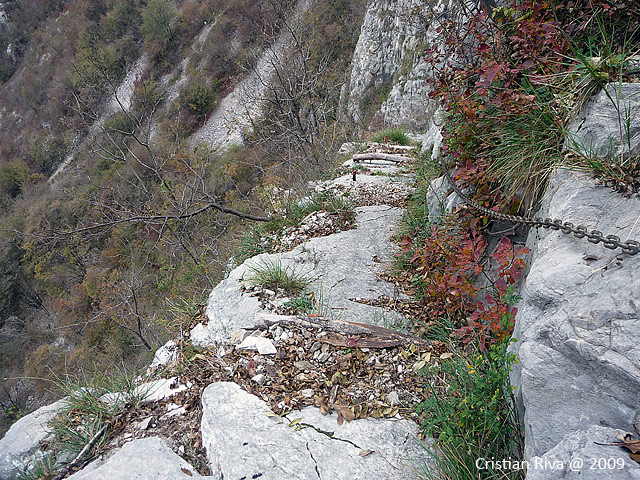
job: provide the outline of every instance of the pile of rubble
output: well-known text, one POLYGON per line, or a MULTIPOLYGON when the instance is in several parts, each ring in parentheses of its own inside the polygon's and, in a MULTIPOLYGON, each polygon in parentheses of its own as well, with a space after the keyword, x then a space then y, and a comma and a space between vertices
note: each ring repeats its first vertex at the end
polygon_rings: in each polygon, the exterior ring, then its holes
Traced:
POLYGON ((348 229, 354 226, 355 217, 352 211, 347 210, 333 212, 323 211, 317 211, 310 214, 305 217, 298 226, 292 227, 287 227, 278 234, 279 247, 275 251, 286 251, 290 250, 314 237, 326 236, 336 232, 348 229))
POLYGON ((361 174, 356 174, 356 180, 353 182, 353 174, 344 176, 337 179, 326 184, 321 184, 316 187, 316 191, 320 192, 330 190, 343 197, 353 206, 359 206, 386 205, 398 207, 403 207, 414 190, 413 186, 409 183, 402 181, 392 181, 391 177, 375 175, 361 174))

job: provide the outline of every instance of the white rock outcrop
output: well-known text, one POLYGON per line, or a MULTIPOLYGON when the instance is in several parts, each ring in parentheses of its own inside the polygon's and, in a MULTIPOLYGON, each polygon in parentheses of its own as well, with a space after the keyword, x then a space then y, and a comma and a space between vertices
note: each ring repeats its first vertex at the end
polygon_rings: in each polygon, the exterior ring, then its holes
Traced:
POLYGON ((188 480, 195 480, 204 479, 219 480, 214 476, 200 476, 193 467, 171 450, 164 440, 157 437, 151 437, 131 441, 127 443, 114 454, 105 459, 97 459, 82 470, 70 476, 68 480, 188 480))
MULTIPOLYGON (((514 337, 518 340, 517 351, 520 360, 515 378, 524 412, 525 438, 525 458, 541 456, 554 449, 554 455, 561 455, 557 447, 567 435, 583 442, 611 443, 614 439, 609 435, 595 435, 592 426, 603 426, 630 431, 640 420, 640 284, 637 279, 640 268, 640 255, 616 257, 622 252, 607 249, 556 231, 542 230, 530 233, 529 244, 532 251, 532 261, 522 289, 514 337)), ((609 188, 595 185, 593 179, 561 170, 551 181, 540 215, 569 220, 624 239, 640 237, 640 200, 612 194, 609 188)), ((614 447, 594 447, 602 457, 610 456, 614 447)), ((615 471, 606 478, 629 478, 624 471, 617 477, 615 471)), ((631 467, 640 470, 640 465, 632 461, 631 467)))
POLYGON ((588 157, 594 157, 605 158, 613 156, 618 157, 622 155, 627 158, 631 155, 636 155, 640 153, 640 87, 638 83, 609 83, 586 103, 579 115, 569 126, 566 147, 588 157))
POLYGON ((263 254, 250 258, 231 272, 228 278, 219 283, 210 294, 206 312, 209 323, 205 326, 200 324, 191 331, 191 341, 197 345, 208 345, 226 339, 242 327, 253 326, 255 313, 261 310, 260 300, 250 292, 242 292, 241 287, 252 276, 252 268, 259 268, 271 265, 278 265, 312 281, 309 288, 315 291, 315 299, 321 299, 321 307, 327 315, 346 320, 371 323, 396 320, 395 315, 377 307, 355 302, 349 299, 356 297, 376 298, 381 295, 397 296, 395 286, 378 278, 384 267, 383 262, 390 257, 393 247, 390 238, 394 231, 395 225, 402 215, 403 209, 382 205, 356 208, 357 228, 322 237, 316 237, 288 252, 279 254, 263 254))
POLYGON ((607 451, 603 451, 602 447, 595 444, 592 439, 613 438, 616 430, 611 428, 599 426, 593 426, 585 431, 573 432, 564 437, 561 442, 543 456, 532 459, 527 474, 527 480, 554 480, 558 479, 577 480, 623 479, 634 480, 640 479, 640 468, 634 467, 634 462, 623 449, 611 447, 607 451))
POLYGON ((436 16, 451 8, 456 1, 442 0, 435 2, 424 0, 372 0, 369 5, 363 23, 360 36, 354 51, 348 93, 347 113, 357 126, 367 128, 363 123, 367 114, 373 114, 371 102, 381 101, 378 112, 386 125, 401 125, 425 131, 438 103, 428 98, 430 89, 427 83, 429 73, 424 58, 426 46, 431 42, 437 42, 436 22, 428 26, 423 17, 414 13, 432 11, 436 16))
POLYGON ((65 406, 65 401, 61 400, 50 405, 45 406, 23 417, 13 424, 7 433, 0 440, 0 479, 11 480, 18 477, 28 469, 39 446, 39 442, 47 438, 50 434, 46 424, 65 406))
MULTIPOLYGON (((528 246, 531 250, 531 260, 522 289, 514 336, 518 342, 515 347, 520 359, 512 378, 518 389, 525 430, 525 459, 550 458, 567 463, 580 456, 601 459, 625 457, 624 468, 589 469, 586 460, 584 469, 568 473, 539 471, 531 474, 534 479, 561 478, 640 478, 640 464, 629 459, 621 448, 594 444, 613 442, 615 429, 631 432, 640 420, 640 255, 631 256, 557 231, 543 229, 529 234, 528 246)), ((585 175, 559 170, 552 179, 537 216, 557 218, 627 240, 640 240, 640 197, 620 195, 585 175)), ((602 91, 588 102, 579 116, 569 127, 571 147, 589 146, 590 154, 606 156, 615 151, 621 152, 618 124, 625 121, 629 135, 622 142, 633 151, 639 142, 640 118, 637 114, 627 120, 625 115, 637 108, 640 84, 607 86, 610 97, 621 99, 617 104, 602 91)))
POLYGON ((328 479, 336 480, 375 479, 384 480, 413 478, 428 459, 428 453, 417 438, 418 430, 416 423, 405 420, 385 420, 371 419, 357 420, 337 425, 337 414, 323 416, 317 408, 311 407, 292 412, 287 418, 272 416, 270 407, 259 398, 242 390, 236 383, 220 382, 208 386, 202 395, 203 413, 201 432, 214 475, 220 478, 258 478, 266 480, 295 480, 328 479))

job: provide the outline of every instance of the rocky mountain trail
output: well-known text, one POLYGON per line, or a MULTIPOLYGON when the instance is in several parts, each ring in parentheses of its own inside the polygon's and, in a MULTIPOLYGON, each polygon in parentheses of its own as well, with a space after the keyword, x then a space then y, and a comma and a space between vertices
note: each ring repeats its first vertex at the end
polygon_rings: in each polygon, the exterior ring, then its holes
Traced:
MULTIPOLYGON (((404 479, 429 460, 418 430, 419 417, 413 408, 425 391, 424 367, 450 355, 443 343, 426 341, 403 332, 406 319, 392 307, 404 298, 393 283, 381 279, 395 249, 390 239, 403 212, 402 205, 412 190, 410 170, 412 149, 371 145, 360 147, 358 154, 368 152, 402 156, 403 162, 379 160, 377 164, 364 166, 352 156, 342 167, 345 175, 309 186, 312 192, 330 192, 350 203, 354 209, 353 222, 342 224, 327 212, 314 212, 284 233, 277 253, 264 253, 246 260, 212 291, 207 306, 194 319, 190 339, 173 340, 158 350, 148 374, 161 379, 136 387, 131 396, 143 398, 113 421, 113 431, 117 433, 106 454, 68 478, 130 478, 144 457, 143 478, 365 478, 404 479), (247 282, 254 267, 276 264, 306 277, 310 283, 298 297, 247 282), (304 313, 295 308, 295 300, 308 299, 312 309, 304 313), (380 166, 388 171, 370 173, 380 166)), ((4 463, 15 464, 18 456, 26 465, 39 445, 46 447, 46 437, 35 439, 32 445, 4 463)), ((43 431, 54 413, 46 417, 33 417, 43 431)), ((129 401, 116 395, 103 397, 101 401, 129 401)))
POLYGON ((265 269, 276 268, 309 283, 309 289, 319 302, 318 308, 327 316, 362 322, 388 322, 392 324, 402 320, 399 316, 375 307, 349 300, 353 298, 376 298, 382 296, 397 298, 401 296, 395 285, 378 279, 390 257, 393 247, 390 238, 404 210, 391 204, 402 204, 412 191, 411 185, 404 181, 396 181, 393 175, 359 175, 357 171, 353 181, 354 172, 314 185, 315 192, 332 192, 355 207, 354 227, 325 236, 315 236, 301 244, 297 239, 307 230, 308 218, 302 221, 301 226, 286 235, 280 245, 298 245, 288 252, 276 247, 277 253, 265 253, 252 257, 230 272, 227 278, 218 284, 210 294, 207 310, 208 325, 198 324, 191 333, 191 341, 197 345, 205 345, 228 338, 234 331, 252 324, 255 313, 265 308, 270 311, 292 299, 285 297, 267 307, 250 283, 256 272, 265 269))

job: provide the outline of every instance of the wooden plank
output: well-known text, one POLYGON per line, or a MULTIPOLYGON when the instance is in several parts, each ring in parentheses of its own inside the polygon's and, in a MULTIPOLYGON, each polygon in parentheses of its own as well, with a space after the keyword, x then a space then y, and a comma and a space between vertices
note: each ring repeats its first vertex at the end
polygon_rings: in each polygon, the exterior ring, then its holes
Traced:
POLYGON ((339 334, 333 333, 333 336, 318 338, 317 340, 322 343, 326 343, 336 347, 345 348, 355 347, 364 348, 392 348, 406 343, 401 339, 393 339, 385 338, 383 339, 366 337, 360 338, 347 337, 339 334))

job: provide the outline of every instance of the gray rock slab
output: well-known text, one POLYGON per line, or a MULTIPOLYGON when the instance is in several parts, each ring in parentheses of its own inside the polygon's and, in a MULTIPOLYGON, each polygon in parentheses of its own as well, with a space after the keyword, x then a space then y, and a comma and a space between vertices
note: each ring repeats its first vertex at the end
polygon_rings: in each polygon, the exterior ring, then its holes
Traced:
POLYGON ((452 187, 444 175, 431 181, 428 188, 426 196, 429 219, 429 222, 436 223, 442 220, 443 216, 449 213, 455 208, 465 203, 455 192, 451 192, 452 187))
POLYGON ((359 297, 376 298, 381 295, 397 296, 395 286, 377 278, 385 267, 384 262, 389 260, 394 247, 389 239, 403 213, 402 209, 381 205, 356 208, 356 228, 323 237, 316 237, 288 252, 280 254, 263 254, 250 258, 230 273, 229 277, 218 284, 210 294, 206 311, 208 322, 206 326, 199 324, 191 331, 191 341, 197 345, 207 345, 224 340, 241 328, 253 326, 255 313, 261 310, 258 298, 240 290, 242 284, 251 278, 253 268, 276 263, 312 280, 309 289, 313 290, 317 299, 321 299, 323 314, 346 320, 382 324, 386 321, 395 321, 398 315, 379 308, 355 302, 349 299, 359 297))
MULTIPOLYGON (((638 422, 640 411, 640 255, 617 257, 622 251, 613 251, 557 231, 540 229, 529 234, 528 244, 532 252, 532 259, 522 289, 514 336, 518 340, 515 349, 519 356, 519 363, 514 371, 513 381, 519 388, 520 406, 524 408, 525 442, 525 459, 545 455, 563 439, 575 432, 588 430, 594 425, 632 431, 632 422, 638 422)), ((562 219, 626 239, 640 238, 640 199, 623 197, 595 184, 591 178, 561 170, 552 178, 539 216, 562 219)))
POLYGON ((220 382, 208 386, 202 395, 203 413, 201 430, 213 472, 225 478, 258 478, 266 480, 307 480, 318 478, 337 480, 401 479, 412 478, 416 470, 427 461, 428 455, 416 437, 418 430, 416 423, 405 420, 384 420, 374 419, 358 420, 338 426, 336 414, 324 416, 314 407, 291 413, 287 419, 265 415, 271 411, 267 404, 259 398, 244 391, 236 383, 220 382), (289 422, 299 417, 302 428, 289 427, 289 422), (360 456, 365 450, 374 450, 369 455, 360 456))
MULTIPOLYGON (((358 173, 356 183, 366 183, 380 185, 395 182, 409 182, 411 179, 403 179, 402 177, 396 178, 392 178, 388 176, 363 174, 358 173)), ((328 182, 319 189, 315 189, 318 191, 322 191, 335 189, 336 187, 343 186, 349 187, 354 185, 352 174, 348 174, 336 178, 328 182)), ((376 170, 376 166, 371 166, 371 170, 376 170)), ((363 162, 363 165, 367 166, 369 165, 363 162)))
POLYGON ((15 422, 0 441, 0 479, 9 480, 16 478, 27 469, 38 448, 38 443, 50 434, 46 424, 66 405, 63 399, 50 405, 45 406, 24 417, 15 422))
POLYGON ((214 476, 202 476, 188 463, 171 450, 163 440, 157 437, 151 437, 131 441, 125 444, 114 454, 105 460, 100 459, 90 464, 82 470, 70 476, 68 480, 141 480, 218 479, 214 476))
MULTIPOLYGON (((370 161, 361 161, 357 162, 352 159, 350 159, 342 163, 342 167, 351 168, 358 166, 366 167, 371 171, 379 172, 385 175, 394 175, 399 173, 403 170, 395 162, 377 161, 378 160, 370 161)), ((362 181, 362 175, 367 175, 360 172, 358 172, 357 181, 362 181)), ((331 182, 323 182, 323 187, 331 186, 331 182)), ((347 175, 348 179, 352 181, 352 174, 347 175)), ((379 180, 375 180, 372 182, 380 182, 379 180)), ((342 184, 346 183, 343 179, 342 184)))
POLYGON ((629 458, 628 452, 618 447, 604 446, 594 443, 612 443, 615 439, 614 435, 616 431, 610 428, 599 426, 593 426, 587 430, 573 432, 567 436, 545 455, 531 459, 527 473, 527 480, 553 480, 557 479, 576 480, 599 480, 603 479, 620 480, 640 480, 640 465, 629 458))
POLYGON ((566 144, 566 148, 586 156, 593 156, 604 158, 612 155, 629 154, 635 155, 640 152, 640 83, 609 83, 598 93, 591 98, 583 108, 579 115, 569 126, 566 144))

